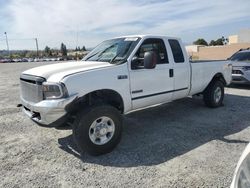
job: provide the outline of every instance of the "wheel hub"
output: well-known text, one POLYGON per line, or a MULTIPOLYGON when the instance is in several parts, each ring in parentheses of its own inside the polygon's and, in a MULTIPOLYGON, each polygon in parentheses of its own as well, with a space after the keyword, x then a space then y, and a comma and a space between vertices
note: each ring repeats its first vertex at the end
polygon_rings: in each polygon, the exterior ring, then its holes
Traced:
POLYGON ((104 124, 100 124, 102 125, 98 125, 95 130, 96 136, 99 137, 104 135, 107 134, 107 130, 108 132, 106 125, 104 124))
POLYGON ((100 133, 102 136, 106 134, 107 134, 107 129, 106 128, 102 128, 100 131, 100 133))
POLYGON ((215 90, 214 95, 215 102, 218 103, 220 101, 222 94, 221 88, 219 87, 218 86, 215 90))
POLYGON ((112 119, 108 117, 103 116, 95 120, 91 125, 89 129, 89 137, 92 142, 97 145, 101 145, 105 144, 111 140, 114 134, 115 129, 115 125, 112 119))

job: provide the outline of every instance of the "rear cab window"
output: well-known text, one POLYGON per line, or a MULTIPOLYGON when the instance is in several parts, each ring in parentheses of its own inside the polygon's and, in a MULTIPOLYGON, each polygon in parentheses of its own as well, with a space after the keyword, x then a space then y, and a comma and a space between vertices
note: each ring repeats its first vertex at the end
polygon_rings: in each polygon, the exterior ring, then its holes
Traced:
POLYGON ((168 40, 172 51, 173 56, 175 63, 184 63, 185 61, 182 49, 180 44, 178 40, 174 39, 170 39, 168 40))

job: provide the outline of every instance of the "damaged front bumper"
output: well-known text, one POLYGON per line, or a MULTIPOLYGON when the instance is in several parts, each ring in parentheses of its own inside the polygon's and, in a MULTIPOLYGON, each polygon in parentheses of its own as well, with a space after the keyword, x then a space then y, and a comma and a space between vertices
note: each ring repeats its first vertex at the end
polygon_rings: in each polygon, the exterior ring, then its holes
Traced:
POLYGON ((66 109, 68 105, 69 105, 78 97, 75 95, 69 97, 60 99, 50 100, 44 100, 37 103, 28 102, 21 97, 22 108, 24 113, 30 118, 38 124, 50 127, 54 127, 58 126, 66 121, 69 114, 66 109))

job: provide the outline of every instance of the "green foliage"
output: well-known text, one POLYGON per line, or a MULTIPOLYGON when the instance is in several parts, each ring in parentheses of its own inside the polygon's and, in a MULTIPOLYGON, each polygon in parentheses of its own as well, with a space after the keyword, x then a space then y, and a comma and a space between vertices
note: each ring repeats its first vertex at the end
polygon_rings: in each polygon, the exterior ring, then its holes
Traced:
POLYGON ((215 41, 216 43, 216 45, 224 45, 222 38, 220 38, 215 41))
POLYGON ((46 46, 44 50, 45 54, 45 56, 48 56, 46 57, 51 56, 52 56, 52 52, 50 48, 47 46, 46 46))
POLYGON ((217 45, 216 41, 212 40, 211 40, 209 44, 209 46, 216 46, 217 45))
POLYGON ((80 46, 79 46, 77 47, 76 47, 75 51, 81 51, 80 46))
MULTIPOLYGON (((211 40, 209 44, 209 46, 225 45, 228 43, 228 38, 225 38, 223 35, 222 37, 217 39, 218 40, 211 40)), ((197 39, 197 40, 193 42, 193 44, 198 45, 203 45, 208 46, 208 44, 206 40, 202 38, 201 38, 197 39)))
POLYGON ((62 55, 63 56, 67 56, 67 49, 65 44, 63 43, 61 43, 61 48, 60 48, 62 55))
POLYGON ((219 38, 215 41, 216 40, 211 40, 209 44, 210 46, 225 45, 227 44, 228 40, 228 39, 223 36, 220 38, 219 38))
POLYGON ((208 44, 206 40, 202 38, 201 38, 197 39, 197 40, 193 42, 193 44, 198 45, 203 45, 208 46, 208 44))
POLYGON ((24 57, 29 58, 35 58, 37 56, 36 51, 27 51, 27 52, 24 57))
POLYGON ((222 38, 221 37, 223 44, 223 45, 227 44, 229 40, 229 39, 224 37, 223 35, 222 38))
POLYGON ((86 49, 84 45, 81 49, 80 46, 79 46, 75 48, 75 51, 86 51, 86 49))
MULTIPOLYGON (((74 49, 70 49, 68 50, 65 44, 63 43, 61 43, 60 49, 53 49, 48 46, 45 47, 44 50, 37 51, 33 50, 12 50, 11 53, 11 57, 12 59, 31 58, 35 58, 40 57, 38 58, 47 57, 62 57, 62 55, 64 59, 67 58, 74 58, 74 56, 70 55, 73 51, 78 51, 80 52, 78 54, 77 52, 77 57, 81 59, 82 58, 84 53, 82 54, 80 51, 87 51, 84 45, 82 48, 79 46, 77 46, 75 50, 74 49), (69 51, 69 55, 68 54, 69 51)), ((0 50, 0 59, 6 58, 10 58, 9 57, 8 51, 4 50, 0 50)))

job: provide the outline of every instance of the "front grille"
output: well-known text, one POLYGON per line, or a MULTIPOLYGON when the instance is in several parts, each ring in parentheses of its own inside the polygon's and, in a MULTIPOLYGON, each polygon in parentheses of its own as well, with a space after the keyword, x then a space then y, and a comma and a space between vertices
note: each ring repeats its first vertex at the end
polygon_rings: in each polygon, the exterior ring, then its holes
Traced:
POLYGON ((240 70, 232 70, 232 74, 239 74, 243 75, 243 72, 240 70))
POLYGON ((21 95, 23 99, 29 102, 33 102, 35 103, 39 102, 43 100, 42 83, 43 81, 44 83, 45 79, 38 77, 31 76, 27 75, 22 75, 20 79, 21 95))
POLYGON ((231 80, 236 81, 242 81, 242 78, 234 78, 231 80))

